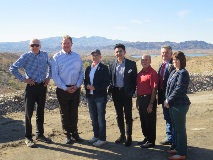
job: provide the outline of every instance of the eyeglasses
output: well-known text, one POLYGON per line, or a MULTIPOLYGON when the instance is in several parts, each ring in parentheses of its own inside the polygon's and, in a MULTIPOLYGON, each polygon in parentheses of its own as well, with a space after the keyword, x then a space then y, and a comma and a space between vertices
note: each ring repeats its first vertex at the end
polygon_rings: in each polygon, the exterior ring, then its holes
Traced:
POLYGON ((41 45, 37 44, 32 44, 29 46, 33 47, 36 46, 34 47, 39 47, 41 45))

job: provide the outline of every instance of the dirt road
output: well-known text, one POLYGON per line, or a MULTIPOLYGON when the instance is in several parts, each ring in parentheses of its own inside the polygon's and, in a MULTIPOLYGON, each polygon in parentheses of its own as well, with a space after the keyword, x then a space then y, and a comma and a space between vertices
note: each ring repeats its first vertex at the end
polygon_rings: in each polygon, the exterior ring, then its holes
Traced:
MULTIPOLYGON (((118 129, 115 118, 115 111, 111 102, 109 102, 106 113, 107 129, 107 144, 98 148, 86 143, 93 136, 90 118, 87 107, 83 107, 79 108, 79 129, 80 135, 85 141, 82 143, 75 143, 72 145, 65 145, 64 142, 65 138, 62 132, 60 117, 58 109, 49 111, 45 110, 45 135, 49 136, 53 140, 53 144, 46 144, 41 142, 37 142, 37 148, 28 148, 24 143, 24 113, 14 113, 6 115, 0 115, 0 160, 69 160, 88 159, 115 160, 119 159, 126 160, 136 160, 140 159, 145 160, 166 160, 170 154, 166 153, 167 146, 162 146, 158 143, 165 138, 165 122, 163 118, 161 106, 158 106, 157 119, 157 134, 156 147, 152 149, 142 149, 137 145, 137 141, 142 140, 143 136, 141 132, 139 116, 134 104, 133 115, 133 143, 131 147, 126 147, 123 145, 119 145, 114 143, 115 140, 119 135, 118 129)), ((189 95, 192 104, 187 115, 188 152, 187 160, 212 160, 213 158, 213 91, 207 91, 189 95)), ((32 122, 34 130, 33 131, 35 134, 35 115, 32 122)))

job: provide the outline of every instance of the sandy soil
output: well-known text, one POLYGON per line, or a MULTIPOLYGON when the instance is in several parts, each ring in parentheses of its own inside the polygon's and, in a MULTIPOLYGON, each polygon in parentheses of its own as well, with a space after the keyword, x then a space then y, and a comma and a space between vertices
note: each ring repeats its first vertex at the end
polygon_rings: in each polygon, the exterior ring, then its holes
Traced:
MULTIPOLYGON (((41 142, 37 142, 37 148, 28 148, 24 143, 24 113, 14 113, 6 115, 0 115, 0 160, 48 160, 93 159, 98 159, 105 160, 114 159, 135 160, 139 159, 148 160, 165 160, 171 155, 165 152, 168 146, 162 146, 158 143, 165 138, 165 122, 163 118, 161 106, 158 106, 157 119, 157 134, 156 147, 152 149, 142 149, 137 145, 137 141, 142 140, 143 136, 141 132, 139 116, 138 112, 134 104, 133 113, 133 143, 131 147, 126 147, 121 144, 115 144, 114 141, 119 135, 118 129, 115 118, 115 112, 114 107, 110 101, 106 111, 107 131, 107 144, 98 148, 91 145, 87 142, 93 135, 90 118, 87 107, 83 107, 79 108, 79 129, 80 135, 85 141, 82 143, 75 143, 72 145, 65 145, 64 142, 65 138, 62 132, 60 117, 58 109, 49 111, 45 110, 45 135, 49 136, 53 140, 53 144, 46 144, 41 142)), ((213 160, 213 123, 212 125, 213 117, 213 91, 207 91, 189 95, 192 104, 187 115, 188 152, 188 156, 187 159, 192 160, 213 160)), ((33 116, 33 131, 35 134, 35 116, 33 116)))

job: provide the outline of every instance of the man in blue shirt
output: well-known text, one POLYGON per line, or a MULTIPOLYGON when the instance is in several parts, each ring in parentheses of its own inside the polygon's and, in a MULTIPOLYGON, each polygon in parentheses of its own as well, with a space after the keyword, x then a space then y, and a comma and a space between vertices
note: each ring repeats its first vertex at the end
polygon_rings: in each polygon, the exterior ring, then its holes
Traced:
POLYGON ((66 35, 62 37, 62 43, 61 41, 62 50, 57 53, 53 56, 52 65, 52 77, 57 87, 56 92, 58 101, 59 101, 60 106, 60 110, 62 121, 62 126, 65 134, 67 138, 66 140, 66 144, 70 144, 72 143, 71 139, 71 135, 76 141, 80 142, 84 141, 79 137, 77 126, 78 118, 78 108, 80 100, 80 86, 81 86, 83 82, 84 74, 82 62, 80 55, 75 52, 71 51, 72 43, 72 38, 68 35, 66 35))
POLYGON ((40 51, 41 47, 41 42, 37 39, 32 39, 29 44, 30 46, 30 51, 21 55, 20 57, 9 69, 14 76, 21 81, 27 83, 25 94, 25 135, 26 139, 25 142, 28 147, 35 147, 35 143, 33 142, 32 135, 32 127, 31 120, 33 113, 35 103, 37 103, 36 116, 36 139, 39 141, 47 142, 48 143, 52 141, 43 135, 44 131, 44 126, 43 128, 44 120, 44 109, 46 98, 47 86, 49 82, 51 77, 49 56, 48 56, 47 52, 40 51), (25 76, 22 75, 19 71, 20 68, 23 68, 25 71, 25 76))

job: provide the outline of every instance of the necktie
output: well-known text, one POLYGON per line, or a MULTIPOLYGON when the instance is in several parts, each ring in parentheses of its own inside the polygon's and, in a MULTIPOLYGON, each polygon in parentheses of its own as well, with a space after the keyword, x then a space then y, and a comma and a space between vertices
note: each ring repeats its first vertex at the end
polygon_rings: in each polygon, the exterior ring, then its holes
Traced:
POLYGON ((163 89, 163 83, 164 71, 166 64, 166 63, 165 61, 162 65, 160 73, 160 88, 163 89))

